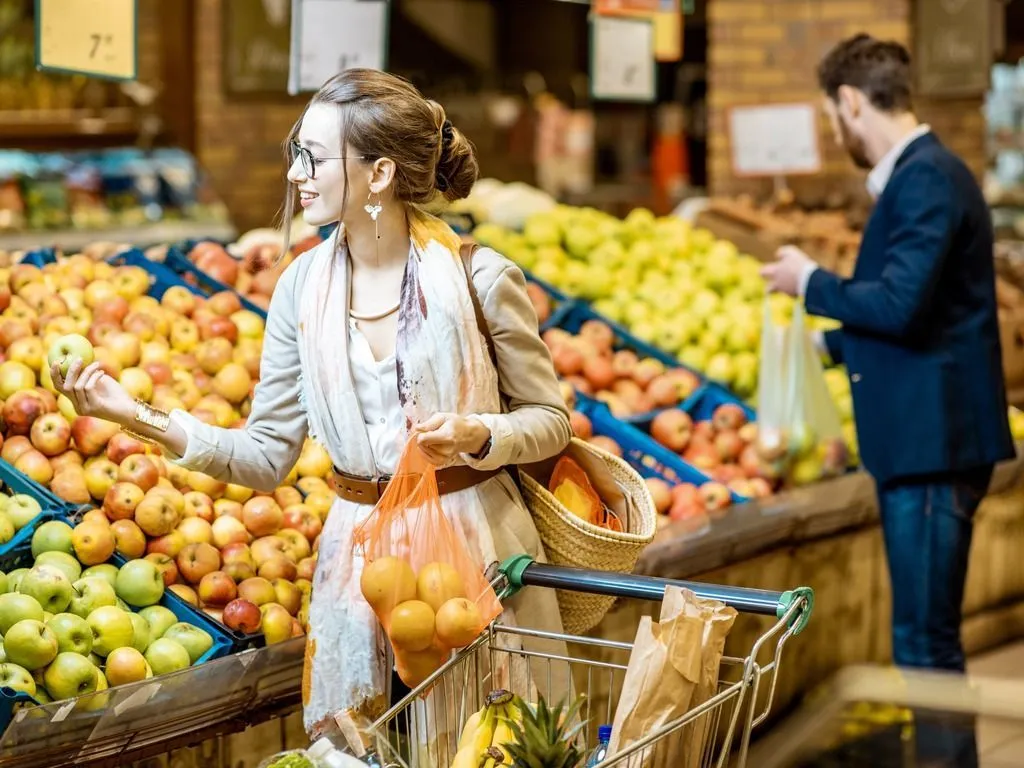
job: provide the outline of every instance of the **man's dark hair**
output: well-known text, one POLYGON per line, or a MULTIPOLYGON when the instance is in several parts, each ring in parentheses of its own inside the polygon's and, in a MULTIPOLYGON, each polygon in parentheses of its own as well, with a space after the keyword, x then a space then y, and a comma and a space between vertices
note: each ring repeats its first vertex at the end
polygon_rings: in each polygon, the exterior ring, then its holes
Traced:
POLYGON ((875 108, 887 112, 909 111, 911 107, 911 89, 910 54, 904 46, 896 42, 881 41, 866 34, 858 34, 839 43, 826 54, 818 68, 819 85, 829 98, 836 102, 840 86, 847 85, 858 89, 864 93, 875 108))

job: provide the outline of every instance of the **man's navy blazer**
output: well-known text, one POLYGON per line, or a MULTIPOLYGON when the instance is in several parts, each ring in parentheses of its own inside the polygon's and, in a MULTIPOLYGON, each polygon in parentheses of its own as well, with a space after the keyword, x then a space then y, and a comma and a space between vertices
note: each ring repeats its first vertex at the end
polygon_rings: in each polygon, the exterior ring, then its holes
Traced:
POLYGON ((853 276, 846 280, 824 270, 815 270, 807 283, 805 301, 808 312, 840 320, 843 328, 824 334, 833 361, 846 364, 851 383, 862 463, 880 484, 922 476, 931 477, 984 467, 1012 457, 1015 451, 1008 425, 995 292, 992 227, 989 209, 970 170, 930 132, 912 142, 899 158, 867 224, 853 276))

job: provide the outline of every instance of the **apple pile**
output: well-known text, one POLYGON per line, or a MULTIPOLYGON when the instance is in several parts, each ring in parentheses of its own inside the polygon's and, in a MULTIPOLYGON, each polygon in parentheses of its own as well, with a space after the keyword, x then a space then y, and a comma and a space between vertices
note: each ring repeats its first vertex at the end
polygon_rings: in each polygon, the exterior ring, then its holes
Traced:
POLYGON ((681 409, 670 409, 656 415, 650 426, 651 437, 665 448, 677 454, 686 462, 707 475, 718 485, 746 498, 761 498, 771 495, 774 482, 780 478, 768 469, 757 449, 757 425, 749 421, 742 407, 732 403, 725 403, 714 409, 711 419, 694 422, 691 416, 681 409))
POLYGON ((18 532, 31 523, 42 511, 40 503, 34 498, 27 494, 16 494, 10 495, 0 492, 0 547, 10 542, 18 532))
POLYGON ((662 478, 654 477, 645 479, 658 513, 658 527, 663 527, 671 523, 685 523, 691 531, 710 523, 711 518, 720 518, 731 505, 731 496, 728 488, 721 483, 711 480, 698 484, 687 482, 672 484, 662 478))
POLYGON ((191 667, 213 647, 213 637, 201 628, 181 620, 168 608, 159 604, 164 595, 165 585, 157 566, 144 560, 130 561, 119 568, 106 562, 113 550, 113 536, 108 527, 84 526, 73 528, 63 521, 48 521, 35 530, 31 542, 31 564, 0 574, 0 684, 26 693, 41 703, 74 697, 191 667))
MULTIPOLYGON (((208 241, 199 242, 187 254, 188 259, 202 272, 230 287, 261 308, 267 309, 271 295, 281 275, 294 258, 322 242, 319 236, 314 235, 290 244, 289 253, 275 267, 275 263, 281 256, 281 246, 275 242, 255 242, 246 249, 241 259, 236 259, 219 243, 208 241)), ((186 281, 195 283, 193 276, 184 276, 186 281)))
POLYGON ((582 324, 577 335, 556 327, 545 331, 543 338, 551 353, 556 372, 577 391, 605 403, 615 418, 627 418, 662 408, 676 406, 690 396, 700 386, 700 378, 685 368, 668 368, 658 359, 649 357, 641 358, 633 351, 626 349, 615 351, 613 347, 615 340, 613 328, 599 320, 588 320, 582 324))
MULTIPOLYGON (((760 332, 765 292, 758 259, 740 253, 735 245, 674 216, 656 217, 648 209, 635 209, 623 220, 593 209, 561 206, 528 217, 521 233, 487 222, 474 229, 473 239, 506 255, 541 279, 571 296, 591 301, 594 310, 615 322, 625 325, 634 335, 678 358, 682 363, 733 389, 743 398, 756 394, 760 332)), ((794 301, 778 293, 769 298, 775 320, 787 321, 794 301)), ((807 318, 810 326, 824 329, 835 325, 819 318, 807 318)))

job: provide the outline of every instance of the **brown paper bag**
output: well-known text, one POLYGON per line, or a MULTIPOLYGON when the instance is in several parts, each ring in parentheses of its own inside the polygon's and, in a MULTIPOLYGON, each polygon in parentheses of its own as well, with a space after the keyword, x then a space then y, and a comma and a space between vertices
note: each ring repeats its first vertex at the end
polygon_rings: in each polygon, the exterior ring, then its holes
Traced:
MULTIPOLYGON (((691 710, 711 699, 718 692, 719 672, 727 636, 735 621, 738 612, 717 601, 698 600, 701 606, 704 629, 702 644, 700 679, 691 699, 690 706, 691 710)), ((706 742, 715 739, 716 733, 710 729, 715 719, 706 715, 683 729, 682 748, 685 759, 680 768, 699 768, 706 763, 701 760, 706 742)))
MULTIPOLYGON (((737 612, 715 601, 700 600, 692 591, 670 586, 666 590, 658 623, 647 617, 643 618, 638 629, 615 715, 608 755, 613 755, 681 716, 712 694, 717 685, 718 669, 725 637, 737 612)), ((701 722, 688 727, 691 745, 680 742, 678 735, 672 736, 645 753, 630 760, 630 768, 664 765, 681 766, 684 755, 694 752, 699 756, 707 727, 701 722)))

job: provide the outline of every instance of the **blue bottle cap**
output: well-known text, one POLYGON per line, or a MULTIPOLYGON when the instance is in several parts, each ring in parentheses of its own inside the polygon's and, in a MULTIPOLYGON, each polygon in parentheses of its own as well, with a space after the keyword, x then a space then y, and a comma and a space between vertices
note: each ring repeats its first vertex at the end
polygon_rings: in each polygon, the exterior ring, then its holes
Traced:
POLYGON ((598 738, 601 743, 609 742, 612 734, 612 725, 600 725, 598 732, 598 738))

